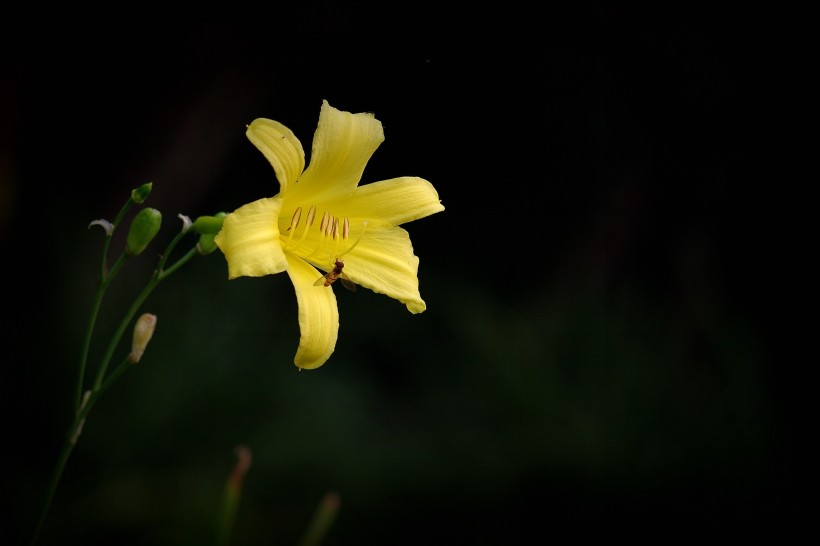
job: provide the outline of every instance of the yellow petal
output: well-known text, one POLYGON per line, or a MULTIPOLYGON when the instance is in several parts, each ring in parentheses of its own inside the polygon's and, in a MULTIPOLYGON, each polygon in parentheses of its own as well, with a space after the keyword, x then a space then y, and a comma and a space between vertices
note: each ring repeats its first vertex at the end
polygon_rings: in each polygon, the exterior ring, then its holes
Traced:
POLYGON ((444 210, 437 192, 431 183, 419 177, 402 177, 358 186, 351 199, 338 199, 330 206, 341 216, 352 218, 375 219, 394 225, 398 225, 428 216, 444 210))
POLYGON ((384 140, 382 124, 370 113, 354 113, 339 111, 323 101, 317 128, 313 139, 310 164, 299 180, 299 184, 288 189, 294 193, 287 198, 300 200, 325 193, 350 193, 360 181, 364 168, 374 152, 384 140))
POLYGON ((420 313, 426 309, 426 305, 420 296, 417 276, 419 260, 414 254, 409 235, 403 228, 392 226, 369 226, 366 234, 344 259, 345 264, 344 271, 353 282, 360 285, 405 303, 408 309, 413 313, 420 313))
POLYGON ((280 185, 280 190, 284 192, 295 183, 304 170, 305 156, 303 148, 300 142, 290 129, 278 122, 268 119, 260 118, 253 121, 247 128, 246 135, 251 142, 259 149, 272 165, 280 185))
POLYGON ((322 276, 320 272, 300 258, 290 253, 286 253, 289 261, 288 273, 295 289, 298 306, 298 317, 301 336, 294 362, 298 368, 313 369, 323 365, 333 352, 338 338, 339 318, 337 303, 332 287, 315 286, 315 281, 322 276))
POLYGON ((282 272, 287 269, 288 264, 281 246, 278 225, 278 218, 282 203, 282 197, 264 198, 243 206, 225 217, 222 228, 214 240, 227 259, 230 280, 244 275, 254 277, 282 272))

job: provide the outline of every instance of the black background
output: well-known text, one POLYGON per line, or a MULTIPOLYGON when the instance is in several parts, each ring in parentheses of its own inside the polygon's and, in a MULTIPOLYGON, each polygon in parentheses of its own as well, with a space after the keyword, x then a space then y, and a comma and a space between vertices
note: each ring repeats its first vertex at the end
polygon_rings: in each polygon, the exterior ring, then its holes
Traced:
MULTIPOLYGON (((67 469, 41 543, 202 544, 213 540, 213 528, 234 445, 247 444, 254 454, 235 529, 235 544, 295 544, 325 491, 338 491, 342 506, 326 544, 502 544, 572 535, 655 539, 689 533, 732 536, 798 528, 808 517, 799 443, 804 400, 788 346, 778 343, 784 320, 774 276, 782 250, 772 219, 781 215, 768 174, 766 68, 773 59, 765 20, 725 6, 525 8, 509 3, 489 11, 417 3, 376 9, 359 4, 280 6, 270 3, 226 10, 222 7, 172 17, 163 11, 30 14, 5 22, 0 110, 0 247, 5 285, 4 370, 4 498, 12 543, 28 541, 65 428, 102 240, 89 221, 114 216, 134 186, 154 182, 149 204, 164 213, 163 241, 178 228, 177 212, 194 217, 229 210, 279 190, 270 166, 243 135, 255 117, 272 117, 294 130, 308 152, 323 98, 341 110, 375 112, 387 136, 365 171, 362 183, 413 174, 433 182, 447 210, 406 225, 421 261, 419 283, 429 310, 416 317, 383 295, 338 293, 342 329, 335 354, 320 370, 298 373, 291 363, 298 336, 295 300, 286 276, 228 281, 224 258, 216 253, 187 266, 159 287, 145 308, 159 315, 158 331, 140 367, 125 375, 95 409, 67 469)), ((101 315, 101 335, 109 333, 153 266, 149 256, 113 285, 101 315)))

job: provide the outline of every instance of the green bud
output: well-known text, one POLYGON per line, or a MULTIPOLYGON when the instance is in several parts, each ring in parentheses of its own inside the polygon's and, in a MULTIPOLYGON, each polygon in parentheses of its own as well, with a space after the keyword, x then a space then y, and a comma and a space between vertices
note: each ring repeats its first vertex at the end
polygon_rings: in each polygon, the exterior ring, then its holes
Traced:
POLYGON ((147 198, 151 192, 152 188, 152 182, 148 182, 135 189, 131 191, 131 200, 135 203, 140 204, 144 202, 147 198))
POLYGON ((221 230, 224 219, 226 215, 223 211, 213 216, 199 216, 194 222, 194 228, 196 232, 205 235, 215 235, 221 230))
POLYGON ((126 242, 126 253, 135 256, 141 254, 158 233, 161 225, 162 218, 161 214, 158 210, 151 208, 145 208, 138 213, 131 222, 126 242))
POLYGON ((211 253, 217 249, 217 245, 214 241, 216 234, 218 234, 222 227, 226 213, 220 212, 212 216, 201 216, 197 218, 193 225, 196 232, 201 234, 196 247, 197 251, 202 255, 206 255, 211 253))
POLYGON ((196 247, 197 252, 201 255, 206 255, 211 253, 217 249, 217 245, 214 241, 215 235, 213 234, 205 234, 201 235, 196 247))

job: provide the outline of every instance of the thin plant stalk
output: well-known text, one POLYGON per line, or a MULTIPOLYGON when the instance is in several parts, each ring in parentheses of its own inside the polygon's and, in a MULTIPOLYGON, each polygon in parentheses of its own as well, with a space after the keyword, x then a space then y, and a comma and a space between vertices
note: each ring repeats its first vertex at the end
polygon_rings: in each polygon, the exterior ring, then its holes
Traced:
MULTIPOLYGON (((103 392, 107 390, 131 365, 127 357, 106 379, 107 369, 114 352, 132 319, 141 306, 161 281, 163 281, 198 254, 196 248, 192 249, 167 269, 163 269, 171 252, 187 231, 183 229, 169 244, 151 278, 126 313, 110 341, 97 373, 92 389, 83 393, 82 387, 87 364, 87 358, 94 328, 104 294, 112 279, 125 262, 126 254, 120 257, 108 273, 102 265, 100 283, 96 291, 86 334, 85 334, 78 376, 78 386, 73 421, 69 427, 46 493, 46 497, 30 544, 34 546, 38 541, 58 486, 67 463, 82 431, 83 426, 90 411, 103 392)), ((106 239, 103 252, 103 265, 110 240, 110 234, 106 239)), ((117 217, 119 222, 130 206, 126 205, 117 217)))

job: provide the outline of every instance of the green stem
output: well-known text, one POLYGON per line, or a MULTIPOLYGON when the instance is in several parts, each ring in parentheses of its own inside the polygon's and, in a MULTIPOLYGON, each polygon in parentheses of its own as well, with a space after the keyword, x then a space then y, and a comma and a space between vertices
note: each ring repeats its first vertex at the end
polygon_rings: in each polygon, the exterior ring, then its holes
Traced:
POLYGON ((160 259, 157 269, 159 273, 160 280, 166 278, 180 267, 189 261, 196 253, 195 247, 190 250, 186 255, 179 259, 176 263, 166 270, 165 271, 164 267, 172 251, 185 235, 188 231, 181 231, 174 237, 167 247, 160 259))
POLYGON ((129 198, 127 202, 123 206, 113 222, 114 230, 112 230, 112 234, 106 237, 104 244, 100 267, 100 277, 101 279, 106 277, 106 271, 107 255, 113 234, 113 232, 120 223, 132 206, 135 204, 133 200, 129 198))
MULTIPOLYGON (((77 398, 74 408, 74 419, 69 429, 51 478, 43 507, 38 520, 32 540, 30 544, 34 546, 38 541, 55 494, 68 460, 77 442, 86 418, 98 399, 131 365, 127 357, 105 378, 106 372, 113 354, 127 327, 142 304, 161 281, 167 278, 198 254, 195 247, 167 269, 163 269, 168 257, 175 246, 186 233, 181 231, 169 244, 150 280, 130 307, 110 341, 97 374, 92 390, 88 391, 88 399, 83 399, 82 388, 92 334, 104 294, 112 279, 120 269, 128 256, 124 253, 107 274, 103 265, 101 280, 96 292, 87 331, 84 340, 77 389, 77 398)), ((118 217, 118 222, 127 210, 125 206, 118 217)), ((109 237, 105 243, 104 256, 107 252, 109 237)))
MULTIPOLYGON (((78 411, 81 403, 82 393, 90 345, 96 322, 105 292, 113 279, 124 263, 127 255, 123 254, 115 263, 109 274, 103 272, 93 300, 92 308, 83 343, 75 393, 75 399, 73 407, 74 411, 78 411)), ((106 240, 106 247, 110 238, 106 240)), ((108 251, 105 249, 104 254, 108 251)))
POLYGON ((132 206, 136 203, 129 198, 123 206, 115 218, 111 233, 107 233, 104 242, 100 261, 99 284, 93 301, 92 308, 82 348, 75 394, 75 399, 73 407, 74 411, 78 411, 80 406, 89 350, 92 336, 105 291, 117 272, 122 266, 126 257, 124 253, 117 261, 109 273, 107 269, 107 258, 110 245, 114 232, 132 206))
POLYGON ((152 276, 150 281, 138 296, 124 316, 117 329, 111 339, 101 362, 93 387, 93 391, 97 391, 101 388, 109 364, 115 350, 132 319, 140 307, 160 281, 157 270, 152 276))
POLYGON ((123 318, 111 339, 104 355, 94 383, 93 391, 97 391, 102 384, 109 364, 114 352, 131 321, 141 306, 158 284, 172 274, 197 254, 195 248, 190 251, 167 270, 162 269, 170 253, 185 233, 181 231, 169 244, 150 280, 137 297, 123 318))
MULTIPOLYGON (((43 508, 40 515, 31 544, 35 544, 39 538, 43 525, 63 472, 75 444, 79 426, 87 413, 82 406, 82 390, 84 381, 91 341, 105 292, 112 280, 125 262, 126 254, 121 255, 108 273, 107 269, 107 257, 114 230, 106 234, 101 255, 100 264, 99 282, 93 299, 91 311, 81 350, 73 410, 75 417, 69 429, 64 446, 61 451, 50 482, 43 508)), ((128 199, 117 215, 113 224, 115 230, 130 209, 135 204, 132 199, 128 199)))
POLYGON ((101 386, 93 391, 88 391, 88 397, 76 410, 74 419, 68 431, 48 488, 45 501, 30 545, 35 545, 38 540, 64 470, 81 432, 86 419, 95 403, 104 392, 132 365, 127 356, 101 386))
POLYGON ((95 399, 102 395, 102 393, 109 389, 113 384, 127 369, 131 368, 134 364, 130 361, 127 355, 123 360, 111 373, 105 380, 98 390, 94 394, 95 399))
MULTIPOLYGON (((74 445, 70 440, 72 432, 70 432, 66 439, 54 470, 47 492, 46 497, 31 543, 32 546, 36 544, 40 535, 52 501, 55 495, 56 490, 67 462, 73 449, 74 445)), ((71 431, 76 430, 76 421, 72 424, 71 431)))
POLYGON ((196 248, 192 248, 192 249, 166 270, 160 272, 159 276, 159 280, 163 280, 172 274, 186 263, 192 259, 193 257, 198 255, 196 248))

